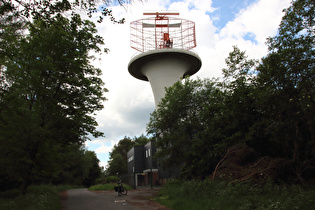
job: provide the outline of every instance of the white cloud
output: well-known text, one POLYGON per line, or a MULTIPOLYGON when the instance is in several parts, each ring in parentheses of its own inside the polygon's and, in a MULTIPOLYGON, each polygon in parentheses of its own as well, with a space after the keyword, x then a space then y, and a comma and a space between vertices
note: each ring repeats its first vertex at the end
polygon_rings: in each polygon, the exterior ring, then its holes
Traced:
POLYGON ((95 150, 96 153, 99 154, 103 153, 107 153, 111 152, 114 145, 115 145, 115 141, 111 140, 111 142, 110 146, 104 145, 104 142, 99 140, 96 140, 91 142, 92 144, 97 143, 101 143, 101 146, 96 149, 95 150))
POLYGON ((246 33, 252 33, 259 44, 263 44, 268 36, 275 35, 277 29, 282 17, 282 10, 289 6, 290 0, 273 1, 275 0, 261 0, 246 8, 242 9, 235 19, 227 24, 225 28, 222 29, 220 33, 220 37, 225 38, 232 37, 240 41, 246 33))
MULTIPOLYGON (((198 53, 202 60, 202 68, 194 77, 209 78, 221 76, 221 71, 225 63, 225 59, 231 50, 233 45, 238 45, 241 50, 246 50, 247 54, 252 58, 260 58, 267 54, 267 48, 264 43, 267 37, 275 35, 282 16, 282 10, 289 6, 290 0, 261 0, 254 3, 243 9, 237 14, 235 19, 230 21, 220 30, 214 26, 208 14, 214 11, 211 0, 186 0, 178 2, 149 0, 141 2, 136 1, 125 9, 119 6, 113 8, 113 13, 117 19, 124 17, 126 21, 125 25, 112 24, 108 19, 102 23, 97 25, 100 34, 104 37, 105 47, 110 49, 109 54, 103 54, 101 62, 97 61, 93 63, 98 67, 102 69, 103 75, 102 77, 109 92, 105 94, 108 100, 104 104, 105 108, 97 114, 96 118, 99 124, 99 130, 105 133, 105 139, 95 142, 101 145, 95 149, 96 154, 108 153, 117 142, 125 136, 134 137, 145 133, 146 125, 149 121, 150 117, 150 113, 154 111, 154 101, 152 92, 149 83, 135 79, 129 73, 127 67, 131 57, 137 52, 130 48, 130 35, 129 27, 130 21, 145 18, 142 14, 145 11, 157 11, 168 10, 180 12, 180 17, 186 19, 194 21, 196 25, 196 32, 197 46, 194 50, 198 53), (255 37, 255 42, 245 38, 246 34, 255 37)), ((89 142, 88 146, 93 146, 89 142)), ((101 159, 105 163, 107 160, 101 159)))

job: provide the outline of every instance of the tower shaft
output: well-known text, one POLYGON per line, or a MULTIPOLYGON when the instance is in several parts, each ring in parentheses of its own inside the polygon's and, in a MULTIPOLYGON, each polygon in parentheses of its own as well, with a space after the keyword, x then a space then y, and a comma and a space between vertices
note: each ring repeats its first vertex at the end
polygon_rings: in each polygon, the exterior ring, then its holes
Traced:
POLYGON ((165 95, 165 88, 172 86, 176 82, 182 79, 186 75, 192 75, 200 69, 201 65, 201 61, 198 55, 190 51, 185 50, 173 49, 166 49, 162 50, 153 50, 142 53, 132 58, 130 62, 128 67, 130 74, 137 78, 142 80, 149 81, 154 95, 156 110, 161 100, 165 95))

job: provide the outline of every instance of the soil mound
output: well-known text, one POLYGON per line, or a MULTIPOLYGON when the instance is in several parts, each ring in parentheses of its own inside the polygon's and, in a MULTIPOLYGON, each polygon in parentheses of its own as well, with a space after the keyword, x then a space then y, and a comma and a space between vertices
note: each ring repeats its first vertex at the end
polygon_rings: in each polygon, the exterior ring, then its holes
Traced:
MULTIPOLYGON (((311 170, 313 172, 315 167, 297 167, 296 163, 289 159, 283 158, 273 158, 268 156, 260 157, 255 150, 251 148, 244 144, 238 144, 229 148, 226 153, 224 157, 220 160, 211 176, 212 179, 227 179, 233 182, 243 182, 249 180, 253 180, 257 182, 263 183, 267 181, 268 179, 275 183, 292 183, 303 182, 308 179, 304 175, 311 170)), ((309 165, 313 165, 312 163, 306 163, 309 165)))

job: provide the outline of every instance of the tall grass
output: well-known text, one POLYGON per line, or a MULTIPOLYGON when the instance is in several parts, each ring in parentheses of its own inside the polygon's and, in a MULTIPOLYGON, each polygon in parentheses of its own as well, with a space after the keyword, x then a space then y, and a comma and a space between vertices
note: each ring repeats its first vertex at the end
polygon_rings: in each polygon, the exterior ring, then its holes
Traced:
POLYGON ((21 209, 26 210, 39 210, 37 209, 46 210, 56 210, 61 208, 60 198, 58 192, 68 187, 59 187, 51 185, 42 185, 40 186, 30 186, 27 191, 25 196, 19 196, 19 190, 12 190, 5 192, 0 192, 0 210, 19 210, 21 209))
POLYGON ((265 209, 283 209, 287 210, 292 209, 315 209, 315 187, 303 188, 300 186, 273 185, 268 183, 263 186, 259 186, 252 184, 237 183, 235 184, 229 184, 225 182, 213 182, 208 180, 202 181, 193 180, 182 182, 177 181, 167 184, 160 192, 161 196, 155 199, 160 203, 169 207, 175 210, 180 209, 180 210, 217 209, 265 209))

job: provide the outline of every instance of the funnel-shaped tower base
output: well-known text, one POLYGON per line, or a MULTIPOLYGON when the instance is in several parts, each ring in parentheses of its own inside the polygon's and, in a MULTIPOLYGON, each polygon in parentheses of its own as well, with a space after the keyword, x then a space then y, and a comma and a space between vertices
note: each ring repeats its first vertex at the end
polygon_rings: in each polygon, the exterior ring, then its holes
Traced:
POLYGON ((156 109, 161 100, 165 95, 165 88, 172 86, 176 82, 186 75, 193 75, 200 69, 201 65, 201 61, 198 55, 190 51, 177 49, 167 49, 161 50, 153 50, 142 53, 132 58, 128 65, 128 69, 131 75, 137 78, 142 80, 149 81, 151 85, 153 91, 155 102, 156 109))

